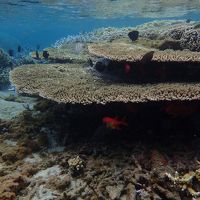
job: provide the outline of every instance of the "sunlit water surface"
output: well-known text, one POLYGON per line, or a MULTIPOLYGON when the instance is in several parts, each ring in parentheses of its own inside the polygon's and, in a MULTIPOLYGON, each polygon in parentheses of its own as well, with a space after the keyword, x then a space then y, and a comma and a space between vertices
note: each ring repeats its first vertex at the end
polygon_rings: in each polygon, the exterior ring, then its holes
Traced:
POLYGON ((183 19, 200 20, 200 0, 139 0, 141 1, 135 0, 0 0, 0 47, 5 49, 14 48, 19 44, 33 49, 39 44, 42 48, 50 45, 60 38, 68 35, 77 34, 81 32, 87 32, 96 28, 112 26, 118 27, 129 26, 133 26, 156 19, 183 19))

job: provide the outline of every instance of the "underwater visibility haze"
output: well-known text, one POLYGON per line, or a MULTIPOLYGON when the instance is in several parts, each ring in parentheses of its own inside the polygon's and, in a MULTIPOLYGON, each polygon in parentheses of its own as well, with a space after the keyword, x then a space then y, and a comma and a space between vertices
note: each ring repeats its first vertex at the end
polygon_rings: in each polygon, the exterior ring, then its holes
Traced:
POLYGON ((200 39, 200 0, 46 0, 0 0, 0 189, 0 200, 200 200, 200 39))

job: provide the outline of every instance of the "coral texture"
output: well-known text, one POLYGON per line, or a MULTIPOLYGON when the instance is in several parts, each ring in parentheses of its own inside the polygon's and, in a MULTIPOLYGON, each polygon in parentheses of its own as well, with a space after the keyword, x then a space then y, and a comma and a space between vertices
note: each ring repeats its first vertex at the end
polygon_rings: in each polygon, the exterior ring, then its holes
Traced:
POLYGON ((200 83, 171 83, 149 84, 138 85, 136 84, 128 84, 104 82, 99 78, 91 73, 88 69, 76 64, 47 64, 45 65, 30 65, 19 67, 13 70, 11 74, 11 79, 19 92, 37 95, 57 102, 70 103, 78 103, 85 104, 98 103, 103 104, 111 102, 139 102, 156 101, 165 100, 169 101, 174 100, 196 100, 200 98, 200 83))
POLYGON ((196 52, 186 51, 177 51, 171 50, 159 51, 151 48, 141 47, 131 44, 124 43, 120 42, 122 43, 109 43, 93 44, 88 46, 89 52, 94 55, 98 57, 103 57, 107 58, 111 60, 120 61, 126 61, 131 62, 142 61, 147 58, 148 58, 149 63, 150 61, 163 62, 180 62, 200 62, 200 53, 196 52), (149 58, 147 57, 148 53, 151 53, 152 51, 153 57, 149 56, 149 58))
POLYGON ((196 52, 186 51, 176 51, 170 50, 166 50, 164 51, 156 51, 153 56, 152 61, 161 62, 179 62, 177 63, 186 62, 191 62, 189 63, 196 62, 200 62, 200 53, 196 52))
POLYGON ((148 49, 144 47, 139 47, 135 45, 131 44, 121 43, 100 43, 98 44, 93 44, 88 46, 88 49, 90 53, 99 57, 104 57, 112 60, 121 61, 130 61, 132 62, 141 61, 145 55, 153 50, 154 49, 148 49))

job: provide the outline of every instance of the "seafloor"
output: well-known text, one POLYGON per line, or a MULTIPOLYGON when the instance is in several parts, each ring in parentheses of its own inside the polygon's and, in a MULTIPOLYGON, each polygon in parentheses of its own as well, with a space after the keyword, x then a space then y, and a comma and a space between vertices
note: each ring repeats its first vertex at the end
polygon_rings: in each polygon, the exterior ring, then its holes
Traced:
MULTIPOLYGON (((0 67, 1 75, 5 78, 0 96, 0 200, 145 200, 194 200, 200 198, 200 156, 199 152, 200 138, 200 101, 199 76, 200 54, 200 22, 170 21, 156 21, 136 27, 131 27, 120 29, 111 28, 101 29, 90 33, 64 38, 56 43, 53 48, 48 48, 43 52, 31 52, 31 65, 12 64, 12 57, 7 67, 0 67), (11 73, 10 79, 18 91, 5 92, 10 67, 15 68, 11 73), (113 126, 102 119, 109 118, 125 123, 122 127, 113 126), (132 42, 127 36, 131 30, 139 31, 139 38, 132 42), (135 68, 134 72, 130 72, 131 68, 135 68)), ((0 58, 4 63, 8 63, 8 58, 6 54, 0 58)))

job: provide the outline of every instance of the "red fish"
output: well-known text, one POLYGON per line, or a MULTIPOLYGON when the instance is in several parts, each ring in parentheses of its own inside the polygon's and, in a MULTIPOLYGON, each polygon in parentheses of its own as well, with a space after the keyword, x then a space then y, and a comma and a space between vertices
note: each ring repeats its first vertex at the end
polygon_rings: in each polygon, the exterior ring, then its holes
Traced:
POLYGON ((130 74, 131 68, 132 67, 128 64, 125 64, 124 69, 124 70, 127 75, 130 74))
POLYGON ((128 123, 123 120, 120 120, 116 118, 108 117, 104 117, 102 120, 103 123, 107 125, 105 126, 110 129, 116 130, 120 130, 121 128, 121 126, 128 126, 128 123))

